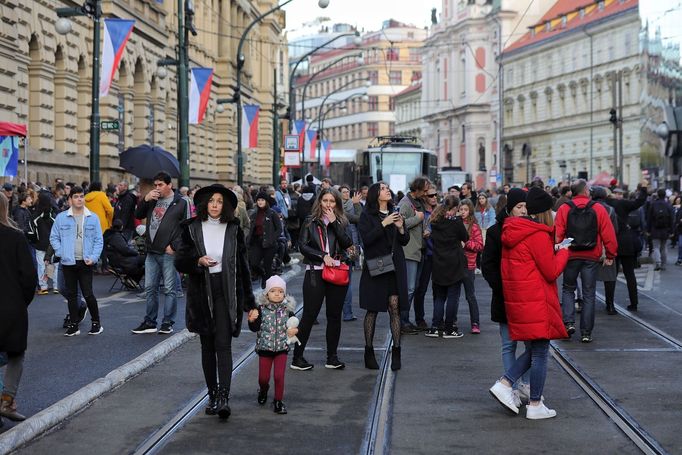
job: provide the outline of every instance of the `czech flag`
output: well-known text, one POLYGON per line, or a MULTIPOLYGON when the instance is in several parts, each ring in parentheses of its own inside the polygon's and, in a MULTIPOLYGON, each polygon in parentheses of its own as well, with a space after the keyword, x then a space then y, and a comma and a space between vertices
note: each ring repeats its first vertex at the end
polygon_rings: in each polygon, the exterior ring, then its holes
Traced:
POLYGON ((313 162, 317 161, 316 158, 317 134, 317 130, 306 130, 305 133, 304 154, 303 157, 305 162, 313 162))
POLYGON ((189 98, 189 124, 197 124, 201 123, 204 117, 210 96, 213 73, 213 68, 192 68, 190 77, 189 98))
POLYGON ((260 106, 256 104, 244 104, 242 107, 242 129, 241 134, 242 146, 248 148, 254 148, 258 147, 258 127, 260 106))
POLYGON ((19 152, 18 140, 18 136, 0 136, 0 176, 13 177, 17 177, 19 152))
POLYGON ((331 152, 331 142, 327 140, 323 140, 321 144, 321 155, 323 155, 319 158, 324 158, 324 166, 329 168, 330 164, 331 152))
POLYGON ((292 134, 294 135, 298 135, 299 137, 299 150, 302 150, 304 145, 305 135, 305 121, 303 120, 297 120, 296 122, 295 120, 292 130, 292 134))
POLYGON ((108 18, 104 20, 104 37, 102 53, 100 89, 100 96, 107 96, 112 83, 114 75, 120 63, 125 46, 132 32, 135 21, 128 19, 110 19, 108 18))

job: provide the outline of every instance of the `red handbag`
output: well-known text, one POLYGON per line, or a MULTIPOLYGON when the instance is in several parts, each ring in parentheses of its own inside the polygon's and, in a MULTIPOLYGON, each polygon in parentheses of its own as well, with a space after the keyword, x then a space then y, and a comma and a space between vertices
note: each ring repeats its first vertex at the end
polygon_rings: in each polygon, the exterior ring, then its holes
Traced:
MULTIPOLYGON (((342 262, 337 266, 328 266, 323 263, 322 278, 323 280, 328 283, 340 286, 345 286, 349 284, 350 280, 350 269, 348 265, 342 262)), ((323 251, 325 251, 325 247, 321 228, 318 227, 318 231, 320 236, 320 244, 323 251)))

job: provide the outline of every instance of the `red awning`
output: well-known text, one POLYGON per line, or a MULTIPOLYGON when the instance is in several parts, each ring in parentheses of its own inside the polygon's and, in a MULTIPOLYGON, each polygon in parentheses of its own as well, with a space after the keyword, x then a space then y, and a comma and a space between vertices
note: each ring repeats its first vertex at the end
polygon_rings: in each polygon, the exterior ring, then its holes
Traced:
POLYGON ((0 122, 0 136, 17 136, 26 137, 27 133, 26 125, 17 124, 8 122, 0 122))

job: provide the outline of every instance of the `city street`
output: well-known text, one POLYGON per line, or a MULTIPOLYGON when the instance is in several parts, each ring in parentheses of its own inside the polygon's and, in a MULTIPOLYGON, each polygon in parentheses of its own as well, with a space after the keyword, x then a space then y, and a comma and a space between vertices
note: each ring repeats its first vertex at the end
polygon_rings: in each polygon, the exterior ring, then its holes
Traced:
MULTIPOLYGON (((421 335, 403 337, 403 368, 394 374, 365 370, 362 363, 363 340, 361 320, 344 322, 339 356, 348 366, 342 371, 324 369, 324 315, 314 328, 305 357, 316 366, 311 372, 287 370, 285 400, 290 413, 284 417, 273 414, 270 405, 260 406, 256 403, 257 364, 251 355, 255 336, 246 330, 233 344, 235 367, 230 403, 233 413, 227 423, 203 414, 203 405, 188 413, 203 387, 198 340, 192 340, 143 373, 92 403, 88 408, 18 453, 45 454, 55 451, 84 452, 96 446, 98 453, 130 453, 150 449, 168 453, 263 452, 290 453, 292 445, 298 453, 367 453, 368 447, 383 447, 383 453, 529 453, 540 443, 549 452, 589 453, 599 446, 601 453, 638 453, 642 451, 555 360, 550 362, 545 394, 547 405, 557 410, 557 419, 535 422, 507 414, 489 395, 487 390, 501 373, 497 325, 489 322, 489 288, 479 276, 476 281, 482 324, 482 335, 470 335, 467 307, 460 302, 459 325, 466 335, 460 339, 431 339, 421 335), (185 419, 160 442, 158 430, 181 415, 185 419)), ((666 453, 680 453, 682 441, 676 421, 682 410, 682 385, 677 378, 682 350, 682 294, 674 282, 681 270, 671 265, 657 277, 655 288, 640 295, 640 310, 632 320, 624 310, 626 294, 622 283, 617 289, 618 316, 607 316, 599 302, 593 343, 587 345, 574 341, 554 341, 558 353, 572 361, 627 416, 641 428, 666 453), (660 329, 664 336, 649 329, 660 329), (639 318, 651 328, 641 326, 639 318)), ((158 335, 138 337, 124 333, 137 314, 127 308, 142 308, 131 303, 119 305, 120 321, 99 338, 113 337, 125 346, 126 355, 112 352, 107 357, 112 365, 125 360, 156 340, 158 335)), ((57 365, 72 357, 55 327, 53 337, 42 337, 42 343, 51 346, 57 365)), ((38 390, 30 371, 36 371, 32 355, 27 362, 20 403, 28 402, 29 390, 38 390)), ((386 348, 387 316, 381 314, 375 342, 378 359, 386 348)), ((301 302, 302 273, 289 281, 289 291, 301 302)), ((60 379, 68 374, 68 366, 54 366, 60 379)), ((86 365, 93 359, 83 347, 80 361, 86 365)), ((364 315, 355 303, 355 316, 364 315)), ((431 311, 430 297, 427 302, 427 316, 431 311)), ((92 341, 80 336, 74 341, 92 341)))

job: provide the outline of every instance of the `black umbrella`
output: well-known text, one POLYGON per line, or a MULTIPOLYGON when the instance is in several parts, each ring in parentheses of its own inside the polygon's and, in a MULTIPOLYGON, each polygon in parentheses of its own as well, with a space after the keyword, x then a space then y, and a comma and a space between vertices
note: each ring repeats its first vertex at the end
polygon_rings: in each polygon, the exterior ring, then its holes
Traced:
POLYGON ((158 146, 152 146, 144 144, 144 145, 129 148, 119 155, 120 159, 120 166, 127 171, 140 178, 145 178, 152 179, 159 171, 165 171, 172 177, 180 177, 179 163, 176 157, 158 146))

